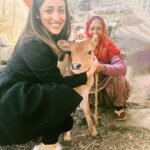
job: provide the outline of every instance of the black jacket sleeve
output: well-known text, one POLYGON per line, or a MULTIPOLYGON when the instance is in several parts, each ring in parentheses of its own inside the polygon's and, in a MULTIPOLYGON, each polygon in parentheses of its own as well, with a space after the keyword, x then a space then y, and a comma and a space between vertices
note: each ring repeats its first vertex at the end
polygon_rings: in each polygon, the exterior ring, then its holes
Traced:
POLYGON ((65 84, 73 88, 81 85, 86 84, 87 80, 87 76, 85 72, 77 75, 75 75, 63 77, 63 74, 62 76, 59 69, 57 66, 57 57, 52 50, 48 45, 40 41, 34 40, 30 41, 29 41, 23 44, 22 48, 21 55, 24 61, 36 77, 42 83, 46 83, 53 82, 58 83, 65 84))

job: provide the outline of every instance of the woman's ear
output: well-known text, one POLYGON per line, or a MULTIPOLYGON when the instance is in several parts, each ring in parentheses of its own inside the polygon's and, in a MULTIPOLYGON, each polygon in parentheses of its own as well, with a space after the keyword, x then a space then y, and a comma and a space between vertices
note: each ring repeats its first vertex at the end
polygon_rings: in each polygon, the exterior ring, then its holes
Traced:
POLYGON ((68 52, 70 51, 70 48, 73 42, 65 40, 59 40, 57 43, 58 47, 62 50, 68 52))

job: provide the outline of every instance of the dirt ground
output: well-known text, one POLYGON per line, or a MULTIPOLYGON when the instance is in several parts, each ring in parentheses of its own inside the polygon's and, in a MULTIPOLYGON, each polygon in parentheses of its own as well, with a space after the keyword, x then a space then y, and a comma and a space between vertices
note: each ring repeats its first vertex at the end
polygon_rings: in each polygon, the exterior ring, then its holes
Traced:
MULTIPOLYGON (((73 137, 71 145, 73 145, 72 146, 71 150, 126 150, 150 150, 150 115, 150 94, 149 96, 150 90, 150 74, 140 74, 130 78, 130 81, 133 87, 133 89, 130 97, 128 101, 128 105, 127 110, 128 119, 125 121, 116 121, 113 115, 113 110, 106 109, 100 108, 100 115, 101 119, 97 128, 99 130, 100 136, 99 136, 95 138, 90 137, 88 132, 87 129, 87 125, 82 125, 84 124, 80 121, 76 121, 76 123, 73 129, 72 133, 73 137)), ((78 113, 78 117, 80 115, 79 111, 78 113)), ((67 150, 67 147, 64 149, 67 150)))
MULTIPOLYGON (((150 90, 150 74, 140 74, 132 76, 129 72, 128 77, 133 87, 133 89, 128 102, 127 112, 128 118, 126 121, 116 121, 113 115, 113 110, 109 109, 99 108, 99 114, 101 118, 97 127, 99 134, 97 137, 93 138, 89 135, 89 133, 87 129, 87 125, 84 118, 83 113, 81 110, 74 113, 75 124, 71 132, 72 136, 72 140, 71 143, 63 143, 60 136, 59 142, 63 145, 63 150, 150 150, 150 113, 150 94, 149 96, 150 90)), ((22 145, 17 145, 2 147, 0 147, 0 150, 32 150, 36 143, 32 142, 22 145)))

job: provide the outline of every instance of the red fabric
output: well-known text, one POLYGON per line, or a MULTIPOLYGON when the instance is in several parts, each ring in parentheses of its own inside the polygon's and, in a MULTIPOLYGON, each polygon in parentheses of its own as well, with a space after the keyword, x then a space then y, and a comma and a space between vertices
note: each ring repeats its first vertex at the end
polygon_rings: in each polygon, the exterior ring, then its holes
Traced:
POLYGON ((30 7, 32 2, 32 0, 23 0, 26 4, 29 8, 30 7))
POLYGON ((115 55, 119 55, 117 56, 122 57, 120 56, 120 52, 119 50, 111 40, 109 39, 108 34, 108 33, 105 22, 103 18, 99 16, 92 16, 91 18, 90 16, 86 23, 85 34, 90 38, 91 38, 94 36, 90 34, 88 30, 89 30, 89 27, 93 19, 98 18, 102 21, 102 26, 103 28, 102 35, 103 36, 99 37, 99 42, 95 50, 95 54, 98 60, 101 60, 105 62, 110 62, 112 57, 115 55))

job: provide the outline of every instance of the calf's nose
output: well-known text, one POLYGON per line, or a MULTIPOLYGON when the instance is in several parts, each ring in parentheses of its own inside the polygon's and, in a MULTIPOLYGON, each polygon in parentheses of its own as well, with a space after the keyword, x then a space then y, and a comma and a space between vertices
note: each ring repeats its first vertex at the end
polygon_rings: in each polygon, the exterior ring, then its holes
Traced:
POLYGON ((82 65, 78 63, 75 63, 71 64, 72 71, 73 70, 78 70, 81 66, 82 65))

